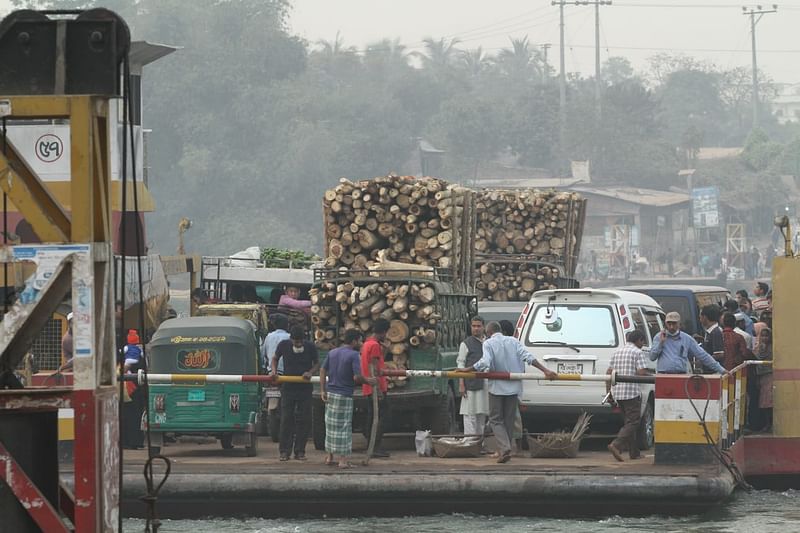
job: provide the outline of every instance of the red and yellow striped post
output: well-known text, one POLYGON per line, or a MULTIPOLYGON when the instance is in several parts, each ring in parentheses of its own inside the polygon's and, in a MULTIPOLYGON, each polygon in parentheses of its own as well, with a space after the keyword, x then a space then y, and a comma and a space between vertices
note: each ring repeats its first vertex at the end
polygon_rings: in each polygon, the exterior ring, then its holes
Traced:
POLYGON ((718 375, 682 375, 658 374, 655 383, 655 464, 709 464, 716 461, 709 445, 719 446, 722 432, 721 416, 724 411, 722 403, 722 382, 724 378, 718 375))

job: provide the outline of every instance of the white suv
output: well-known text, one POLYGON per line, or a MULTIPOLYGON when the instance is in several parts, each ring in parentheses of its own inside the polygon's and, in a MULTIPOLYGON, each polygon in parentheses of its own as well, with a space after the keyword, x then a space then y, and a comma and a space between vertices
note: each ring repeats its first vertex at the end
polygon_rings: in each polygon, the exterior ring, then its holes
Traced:
MULTIPOLYGON (((638 293, 621 290, 591 289, 565 289, 536 292, 524 309, 517 325, 519 339, 536 358, 550 369, 559 373, 606 374, 612 354, 625 344, 625 335, 637 328, 645 335, 645 358, 649 366, 655 368, 648 355, 653 340, 663 327, 663 310, 651 297, 638 293)), ((590 432, 609 436, 618 430, 623 421, 619 412, 601 403, 605 393, 605 384, 597 381, 524 381, 521 408, 529 423, 525 426, 539 429, 571 426, 583 410, 593 415, 590 432)), ((649 449, 653 443, 653 420, 654 398, 652 385, 642 385, 642 421, 639 434, 641 449, 649 449)), ((529 372, 540 372, 529 367, 529 372)))

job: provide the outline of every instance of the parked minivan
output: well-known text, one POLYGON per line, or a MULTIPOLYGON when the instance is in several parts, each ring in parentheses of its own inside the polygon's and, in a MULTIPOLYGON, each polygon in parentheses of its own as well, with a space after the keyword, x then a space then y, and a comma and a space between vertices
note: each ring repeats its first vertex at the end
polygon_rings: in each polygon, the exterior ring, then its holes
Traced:
POLYGON ((699 319, 700 311, 704 306, 712 304, 721 307, 727 300, 732 299, 730 291, 726 287, 697 285, 654 285, 647 285, 627 286, 623 289, 645 294, 653 298, 665 312, 678 312, 682 319, 681 329, 689 335, 702 334, 703 330, 699 319))
MULTIPOLYGON (((656 367, 647 356, 653 341, 663 328, 664 311, 653 298, 636 292, 608 289, 567 289, 537 291, 522 312, 519 339, 534 356, 550 370, 564 374, 606 374, 612 354, 625 344, 625 335, 637 328, 645 335, 645 359, 651 369, 656 367)), ((585 412, 593 414, 589 433, 612 436, 622 426, 622 418, 618 410, 601 403, 606 393, 604 382, 582 381, 555 381, 537 380, 524 382, 521 405, 527 428, 536 432, 571 428, 580 413, 585 412)), ((639 438, 640 449, 649 449, 653 444, 654 397, 652 385, 642 385, 642 419, 639 438)), ((529 367, 530 373, 538 371, 529 367)))

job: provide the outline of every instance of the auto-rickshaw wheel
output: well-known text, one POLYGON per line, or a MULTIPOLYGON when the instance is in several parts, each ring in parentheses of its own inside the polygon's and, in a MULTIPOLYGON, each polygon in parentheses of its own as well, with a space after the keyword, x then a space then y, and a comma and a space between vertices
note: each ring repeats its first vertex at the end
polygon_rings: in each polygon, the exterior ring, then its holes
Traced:
POLYGON ((220 442, 222 449, 228 450, 233 448, 233 433, 225 433, 220 436, 220 442))
POLYGON ((258 437, 257 433, 253 432, 249 434, 248 445, 245 446, 246 455, 249 457, 254 457, 257 455, 258 441, 258 437))

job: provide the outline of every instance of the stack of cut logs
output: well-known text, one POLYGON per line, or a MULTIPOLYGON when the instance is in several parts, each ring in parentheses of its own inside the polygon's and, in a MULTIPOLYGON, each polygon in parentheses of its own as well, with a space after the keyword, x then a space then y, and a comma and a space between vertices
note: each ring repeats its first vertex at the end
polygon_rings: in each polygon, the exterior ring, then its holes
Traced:
POLYGON ((476 232, 474 246, 476 254, 475 269, 475 285, 480 299, 500 301, 527 300, 533 291, 555 287, 559 277, 558 269, 540 264, 544 262, 559 265, 567 277, 573 274, 580 243, 580 230, 586 202, 577 193, 533 190, 485 190, 475 194, 476 232))
POLYGON ((401 263, 440 267, 451 269, 455 278, 467 282, 471 274, 469 244, 461 236, 465 234, 463 223, 470 223, 469 213, 464 212, 465 199, 471 192, 461 187, 449 185, 445 181, 433 178, 388 176, 356 182, 342 178, 337 188, 325 191, 323 204, 324 212, 326 267, 331 268, 345 267, 354 275, 367 270, 370 263, 382 253, 384 259, 401 263))
MULTIPOLYGON (((390 320, 390 327, 386 337, 389 344, 386 352, 387 368, 408 369, 409 347, 424 348, 435 344, 437 323, 441 317, 436 311, 434 286, 424 282, 383 281, 370 283, 365 279, 355 283, 351 280, 335 282, 329 280, 310 290, 312 319, 315 326, 315 341, 321 349, 330 349, 341 342, 344 332, 348 329, 358 329, 366 334, 371 328, 373 321, 378 318, 390 320)), ((390 387, 405 385, 405 378, 397 378, 390 382, 390 387)))
POLYGON ((527 301, 532 295, 534 291, 558 288, 559 272, 557 268, 533 262, 509 262, 499 258, 495 261, 488 261, 478 265, 476 276, 476 292, 479 300, 504 301, 527 301))

